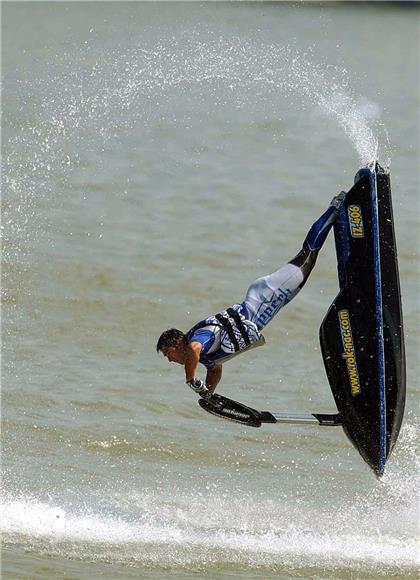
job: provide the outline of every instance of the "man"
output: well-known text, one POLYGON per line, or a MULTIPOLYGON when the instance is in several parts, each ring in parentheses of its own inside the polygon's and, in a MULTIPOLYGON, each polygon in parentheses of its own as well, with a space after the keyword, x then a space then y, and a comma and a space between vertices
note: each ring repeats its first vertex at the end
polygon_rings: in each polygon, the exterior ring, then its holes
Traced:
POLYGON ((173 328, 162 333, 157 344, 157 352, 161 351, 170 362, 176 362, 184 367, 186 383, 198 394, 203 397, 211 396, 222 378, 222 364, 238 354, 263 345, 265 341, 261 331, 285 305, 294 298, 306 282, 315 264, 318 253, 336 219, 339 208, 345 197, 344 191, 332 199, 329 207, 312 226, 305 239, 301 251, 287 264, 271 274, 255 280, 248 289, 244 301, 205 319, 195 325, 186 333, 173 328), (207 368, 207 372, 205 382, 195 377, 199 361, 207 368))

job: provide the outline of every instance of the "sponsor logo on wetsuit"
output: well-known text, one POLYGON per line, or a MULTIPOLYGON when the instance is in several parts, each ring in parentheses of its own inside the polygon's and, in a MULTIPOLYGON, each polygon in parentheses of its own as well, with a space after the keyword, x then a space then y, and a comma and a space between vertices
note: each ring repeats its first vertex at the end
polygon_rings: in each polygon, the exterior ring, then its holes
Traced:
POLYGON ((358 395, 361 391, 360 381, 358 372, 353 340, 350 322, 350 318, 348 310, 340 310, 338 314, 340 324, 342 340, 344 349, 342 356, 346 362, 347 370, 351 388, 351 394, 354 396, 358 395))
POLYGON ((361 207, 358 205, 349 205, 348 210, 348 215, 350 228, 351 236, 356 238, 360 238, 364 237, 364 229, 362 215, 361 207))
POLYGON ((258 327, 262 327, 266 325, 272 318, 277 311, 289 301, 289 296, 292 292, 289 290, 277 289, 277 296, 273 294, 273 298, 266 300, 263 304, 264 310, 258 317, 256 322, 258 327), (269 304, 267 307, 267 302, 269 304))

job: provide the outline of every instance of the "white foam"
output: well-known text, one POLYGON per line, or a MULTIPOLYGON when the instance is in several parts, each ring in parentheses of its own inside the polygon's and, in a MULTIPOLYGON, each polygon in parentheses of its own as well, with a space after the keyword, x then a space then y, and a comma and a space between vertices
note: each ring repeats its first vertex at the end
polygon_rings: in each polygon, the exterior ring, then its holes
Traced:
POLYGON ((182 540, 177 530, 173 528, 160 529, 148 524, 135 524, 116 518, 93 513, 75 514, 61 507, 51 505, 32 499, 23 498, 18 500, 7 500, 0 506, 1 522, 0 528, 3 533, 12 536, 18 535, 23 536, 43 537, 62 541, 83 542, 120 544, 130 542, 153 542, 182 540))
MULTIPOLYGON (((314 513, 311 525, 306 517, 299 522, 291 511, 284 509, 277 525, 273 525, 273 517, 268 517, 265 531, 261 516, 269 506, 255 504, 247 509, 242 499, 224 500, 210 498, 206 500, 206 508, 201 510, 200 519, 196 517, 203 503, 202 499, 191 506, 192 512, 187 518, 180 516, 182 510, 175 504, 172 512, 166 511, 164 519, 154 496, 154 510, 131 521, 98 513, 73 513, 69 510, 30 499, 6 500, 1 507, 1 530, 6 541, 24 543, 36 542, 39 548, 58 552, 64 556, 75 549, 75 544, 80 544, 76 552, 82 557, 90 559, 100 557, 103 545, 108 546, 108 557, 122 562, 126 557, 141 562, 155 559, 162 564, 185 564, 185 549, 191 560, 191 548, 197 548, 195 559, 207 559, 203 551, 210 550, 222 560, 240 561, 249 565, 274 564, 357 567, 365 569, 377 566, 412 568, 418 565, 415 539, 408 537, 394 537, 374 531, 369 533, 362 524, 360 531, 340 530, 340 525, 326 525, 324 518, 314 513), (235 514, 241 514, 242 525, 235 524, 235 514), (124 545, 124 554, 110 549, 124 545), (148 546, 146 558, 143 547, 148 546), (226 519, 232 519, 228 526, 226 519)), ((161 505, 168 500, 161 498, 161 505)))
MULTIPOLYGON (((77 556, 88 560, 105 558, 109 561, 178 566, 185 566, 192 562, 213 563, 220 561, 252 566, 276 565, 332 567, 373 571, 381 576, 387 570, 404 570, 412 574, 419 564, 418 545, 418 424, 410 412, 400 434, 399 441, 382 480, 373 482, 369 494, 349 486, 343 488, 340 505, 296 502, 293 497, 267 500, 235 491, 210 487, 204 492, 182 486, 178 489, 171 481, 157 489, 114 492, 106 503, 102 491, 96 490, 100 504, 94 496, 83 496, 84 508, 75 509, 73 503, 46 501, 22 494, 4 493, 0 509, 0 529, 6 542, 36 546, 37 550, 57 553, 65 557, 77 556)), ((321 480, 315 491, 322 498, 325 494, 325 486, 321 480)))

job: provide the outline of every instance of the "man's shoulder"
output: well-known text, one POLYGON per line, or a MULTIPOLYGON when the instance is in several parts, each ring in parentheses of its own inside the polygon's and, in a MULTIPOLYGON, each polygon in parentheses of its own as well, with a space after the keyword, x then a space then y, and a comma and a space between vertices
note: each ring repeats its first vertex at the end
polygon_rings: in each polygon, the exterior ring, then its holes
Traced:
POLYGON ((203 327, 198 328, 192 331, 188 338, 188 343, 192 342, 201 337, 206 338, 215 335, 220 332, 220 327, 217 325, 210 324, 203 327))
POLYGON ((196 342, 200 343, 202 347, 201 352, 201 356, 208 354, 216 348, 217 349, 220 342, 220 328, 217 326, 211 325, 203 328, 197 329, 192 335, 188 337, 188 343, 196 342))

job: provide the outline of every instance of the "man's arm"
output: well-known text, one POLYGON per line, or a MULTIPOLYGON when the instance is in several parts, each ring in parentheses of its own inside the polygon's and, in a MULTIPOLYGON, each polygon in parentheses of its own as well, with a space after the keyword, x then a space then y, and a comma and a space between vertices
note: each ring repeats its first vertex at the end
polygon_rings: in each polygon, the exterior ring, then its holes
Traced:
POLYGON ((215 364, 213 367, 207 370, 206 381, 206 385, 210 392, 213 393, 220 381, 222 376, 222 371, 223 367, 219 364, 215 364))
POLYGON ((184 367, 185 369, 186 383, 194 379, 202 348, 202 344, 199 342, 190 342, 186 347, 186 358, 184 367))
MULTIPOLYGON (((191 382, 195 377, 196 370, 198 365, 201 351, 203 347, 201 343, 197 342, 192 342, 187 345, 187 353, 184 367, 185 369, 186 383, 191 382)), ((207 370, 205 385, 210 392, 213 393, 220 381, 222 376, 222 365, 216 364, 213 367, 207 370)))

